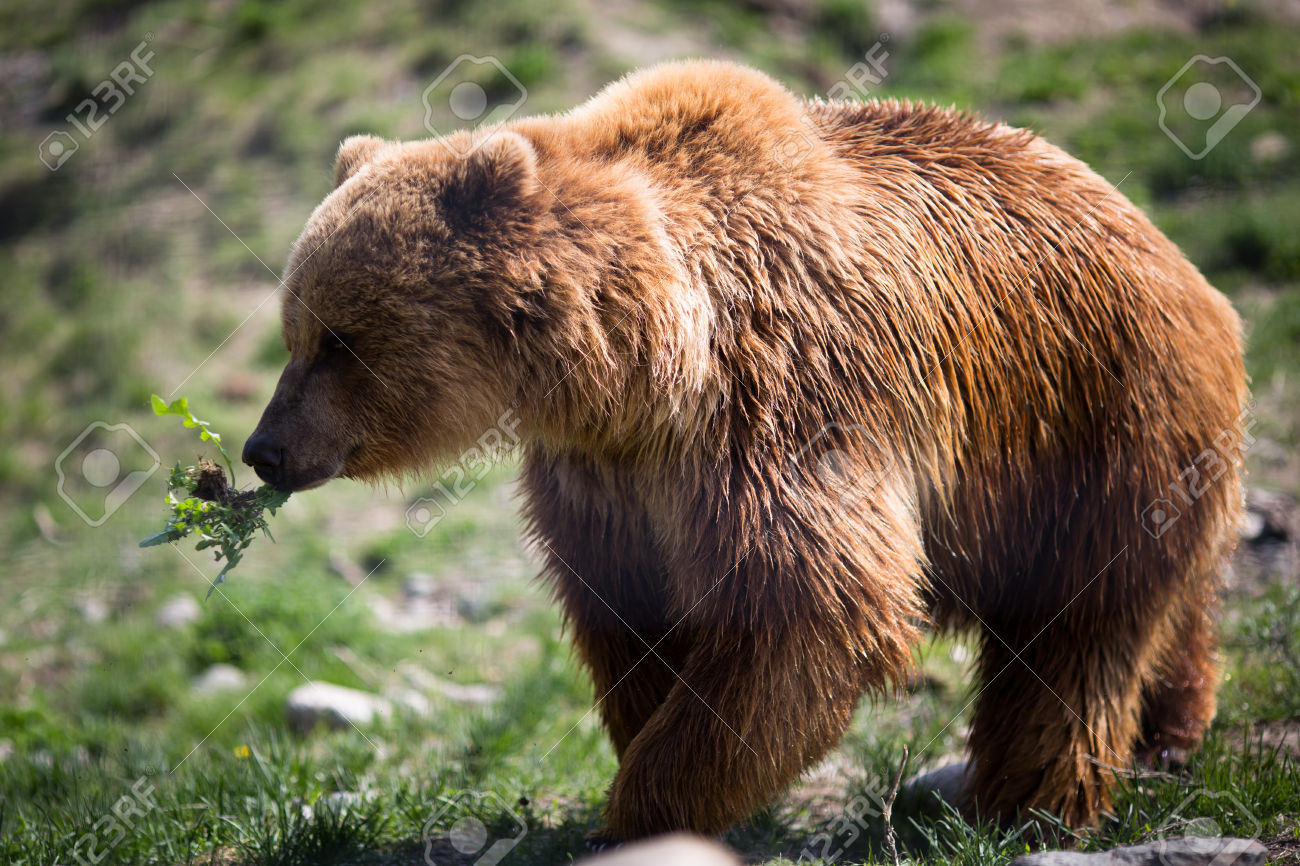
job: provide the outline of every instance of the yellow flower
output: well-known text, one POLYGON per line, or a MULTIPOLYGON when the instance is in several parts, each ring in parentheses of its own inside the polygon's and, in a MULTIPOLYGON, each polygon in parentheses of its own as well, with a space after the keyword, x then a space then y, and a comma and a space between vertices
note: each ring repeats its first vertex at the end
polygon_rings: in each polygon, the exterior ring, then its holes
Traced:
POLYGON ((250 757, 251 751, 247 745, 239 745, 234 748, 234 753, 237 758, 244 759, 250 757))

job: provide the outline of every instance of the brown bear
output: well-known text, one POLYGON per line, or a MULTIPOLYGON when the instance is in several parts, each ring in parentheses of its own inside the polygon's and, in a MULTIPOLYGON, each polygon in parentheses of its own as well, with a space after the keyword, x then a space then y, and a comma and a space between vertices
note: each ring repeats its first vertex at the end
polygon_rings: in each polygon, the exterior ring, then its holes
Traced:
POLYGON ((620 760, 600 838, 619 841, 677 829, 716 834, 773 797, 837 743, 863 695, 885 692, 907 675, 923 625, 974 631, 979 647, 965 808, 1003 817, 1034 806, 1086 827, 1108 806, 1107 780, 1136 757, 1194 748, 1215 712, 1216 660, 1211 618, 1216 582, 1241 509, 1240 416, 1246 395, 1238 316, 1169 241, 1108 182, 1034 134, 948 110, 901 102, 803 102, 761 73, 721 62, 660 65, 615 83, 577 110, 419 142, 350 138, 339 149, 336 188, 312 215, 286 267, 282 333, 292 356, 243 458, 277 488, 302 491, 336 477, 370 480, 408 475, 453 458, 513 407, 524 446, 524 509, 620 760))

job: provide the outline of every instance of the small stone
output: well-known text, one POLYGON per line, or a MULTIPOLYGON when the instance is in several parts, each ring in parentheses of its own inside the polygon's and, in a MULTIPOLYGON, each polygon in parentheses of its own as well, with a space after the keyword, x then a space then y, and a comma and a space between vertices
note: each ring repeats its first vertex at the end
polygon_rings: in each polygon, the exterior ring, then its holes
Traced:
POLYGON ((482 623, 489 619, 494 611, 495 606, 490 600, 486 599, 480 591, 461 594, 456 600, 456 612, 460 618, 472 623, 482 623))
POLYGON ((205 696, 221 692, 243 688, 246 684, 246 677, 240 669, 232 665, 219 663, 209 667, 191 681, 192 692, 197 696, 205 696))
POLYGON ((442 696, 453 703, 476 706, 486 706, 496 701, 500 696, 502 691, 500 687, 492 684, 462 684, 440 679, 435 686, 442 696))
POLYGON ((202 613, 199 604, 193 596, 188 594, 177 594, 168 599, 160 608, 156 616, 155 621, 160 628, 169 629, 179 628, 189 624, 199 619, 202 613))
POLYGON ((1020 856, 1012 862, 1012 866, 1263 866, 1268 850, 1261 844, 1253 840, 1225 837, 1203 837, 1189 836, 1166 839, 1147 844, 1123 847, 1103 852, 1085 853, 1070 851, 1045 851, 1020 856))
POLYGON ((495 702, 501 697, 502 691, 500 686, 484 683, 462 684, 432 674, 420 666, 407 662, 399 663, 398 671, 414 688, 410 690, 423 696, 433 696, 458 704, 478 706, 485 706, 495 702))
POLYGON ((334 792, 322 796, 317 799, 314 806, 308 804, 301 798, 294 798, 291 802, 291 806, 297 806, 304 821, 310 821, 318 810, 327 813, 339 814, 347 810, 356 808, 365 804, 373 795, 351 792, 334 792))
POLYGON ((1250 155, 1256 162, 1269 163, 1278 161, 1286 157, 1290 151, 1290 143, 1283 134, 1276 131, 1268 131, 1256 136, 1250 143, 1250 155))
POLYGON ((359 586, 368 576, 362 568, 339 550, 331 550, 328 557, 328 567, 332 572, 341 577, 353 587, 359 586))
POLYGON ((1239 533, 1242 540, 1252 542, 1260 540, 1264 535, 1267 529, 1267 521, 1263 514, 1252 511, 1246 511, 1239 533))
POLYGON ((85 621, 91 624, 97 624, 103 622, 108 616, 108 608, 104 600, 97 597, 85 597, 77 603, 77 607, 85 621))
POLYGON ((1300 525, 1300 509, 1295 501, 1286 495, 1257 488, 1249 488, 1246 497, 1246 517, 1241 534, 1244 539, 1253 543, 1274 542, 1287 542, 1294 538, 1300 525))
POLYGON ((446 601, 433 598, 406 596, 395 601, 377 593, 369 598, 369 606, 380 628, 392 633, 408 633, 457 624, 459 619, 446 601))
POLYGON ((299 732, 308 732, 323 723, 329 727, 339 729, 354 725, 360 727, 369 725, 377 719, 391 717, 392 707, 390 702, 378 695, 325 682, 311 682, 296 688, 289 693, 286 702, 286 713, 289 726, 299 732))
POLYGON ((363 805, 367 799, 363 794, 356 792, 341 791, 330 793, 317 799, 316 808, 330 809, 338 812, 363 805))

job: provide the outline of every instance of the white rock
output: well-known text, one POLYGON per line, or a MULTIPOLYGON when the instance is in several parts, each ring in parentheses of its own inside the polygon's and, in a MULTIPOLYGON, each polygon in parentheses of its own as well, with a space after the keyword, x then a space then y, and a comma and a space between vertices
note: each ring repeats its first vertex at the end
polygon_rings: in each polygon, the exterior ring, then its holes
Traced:
POLYGON ((345 811, 354 809, 364 806, 372 797, 370 793, 365 794, 354 792, 334 792, 318 798, 314 806, 308 805, 299 798, 295 798, 292 803, 298 806, 304 820, 310 821, 317 810, 339 814, 345 811))
POLYGON ((384 696, 396 706, 400 707, 416 715, 426 716, 432 712, 432 704, 426 695, 416 689, 401 687, 396 687, 385 690, 384 696))
POLYGON ((396 602, 381 595, 373 595, 369 600, 371 611, 381 629, 394 633, 407 633, 459 624, 459 618, 447 600, 418 596, 407 596, 396 602))
POLYGON ((321 723, 333 728, 344 728, 353 725, 360 727, 368 725, 380 718, 388 718, 392 713, 392 706, 390 702, 378 695, 325 682, 310 682, 296 688, 288 694, 286 705, 287 720, 291 728, 300 732, 310 731, 321 723))
POLYGON ((155 619, 156 623, 160 628, 169 629, 180 628, 199 619, 201 615, 201 609, 198 602, 191 594, 177 594, 168 599, 160 608, 155 619))
POLYGON ((191 681, 191 689, 195 695, 204 696, 245 687, 247 681, 243 671, 232 665, 219 663, 211 666, 191 681))
POLYGON ((622 846, 616 850, 581 861, 592 866, 660 866, 667 863, 676 866, 740 866, 740 859, 716 841, 680 834, 672 834, 622 846))
POLYGON ((437 682, 437 687, 443 697, 454 703, 478 706, 484 706, 492 703, 500 697, 502 691, 501 687, 490 684, 461 684, 450 681, 442 680, 437 682))
POLYGON ((414 688, 418 692, 426 696, 437 696, 454 703, 478 706, 484 706, 492 703, 500 698, 502 691, 500 686, 489 684, 460 684, 437 676, 416 664, 405 661, 400 663, 397 670, 414 688))
POLYGON ((97 597, 86 597, 77 602, 77 607, 83 618, 90 624, 97 624, 103 622, 108 616, 108 608, 104 600, 97 597))
POLYGON ((1246 511, 1239 532, 1241 539, 1248 541, 1255 541, 1263 536, 1267 528, 1267 521, 1264 515, 1254 511, 1246 511))
POLYGON ((324 795, 317 800, 316 807, 341 811, 346 809, 359 807, 365 804, 369 797, 361 793, 346 791, 341 791, 324 795))
POLYGON ((1269 163, 1281 160, 1289 154, 1291 148, 1288 139, 1281 133, 1274 131, 1269 131, 1256 136, 1250 143, 1249 149, 1252 158, 1257 162, 1269 163))

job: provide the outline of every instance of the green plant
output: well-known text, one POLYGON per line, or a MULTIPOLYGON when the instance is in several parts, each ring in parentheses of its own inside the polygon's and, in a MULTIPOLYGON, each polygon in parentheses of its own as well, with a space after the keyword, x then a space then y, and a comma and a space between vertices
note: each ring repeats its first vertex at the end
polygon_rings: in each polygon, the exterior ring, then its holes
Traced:
POLYGON ((199 419, 191 412, 186 397, 168 403, 156 394, 151 396, 155 415, 174 415, 181 418, 185 427, 198 429, 200 440, 215 445, 230 473, 231 483, 227 483, 225 473, 211 460, 200 458, 198 465, 182 468, 179 463, 172 469, 168 480, 166 500, 173 514, 164 529, 142 540, 139 546, 148 547, 177 541, 195 532, 201 535, 196 550, 215 548, 215 559, 226 563, 209 589, 208 596, 239 561, 259 529, 274 542, 264 515, 267 511, 272 517, 290 496, 266 484, 255 490, 241 491, 233 486, 235 475, 232 463, 219 434, 211 430, 208 422, 199 419))

